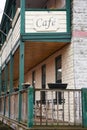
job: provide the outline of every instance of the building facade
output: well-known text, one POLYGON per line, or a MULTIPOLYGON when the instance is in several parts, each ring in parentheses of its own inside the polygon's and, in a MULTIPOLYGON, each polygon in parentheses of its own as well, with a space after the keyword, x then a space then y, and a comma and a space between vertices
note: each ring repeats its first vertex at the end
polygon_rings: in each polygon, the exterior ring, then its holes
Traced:
MULTIPOLYGON (((36 89, 49 89, 48 83, 56 83, 67 84, 67 89, 80 89, 86 87, 87 83, 87 64, 86 66, 87 60, 87 43, 86 45, 87 39, 87 10, 86 5, 87 7, 87 0, 53 0, 33 0, 35 1, 29 0, 7 0, 6 2, 4 12, 7 14, 3 14, 1 25, 0 41, 1 45, 0 56, 0 93, 1 97, 10 93, 14 93, 17 89, 19 92, 19 96, 11 97, 17 101, 21 104, 21 99, 20 92, 23 88, 23 83, 28 83, 32 85, 36 89)), ((3 102, 5 102, 1 109, 4 108, 4 116, 5 114, 10 117, 11 115, 13 119, 17 117, 20 121, 20 111, 18 114, 16 107, 16 116, 12 116, 11 112, 14 108, 9 109, 9 104, 11 105, 12 100, 8 99, 3 102), (5 109, 6 105, 8 109, 5 109)), ((45 100, 45 93, 42 93, 42 99, 45 100)), ((18 105, 18 110, 21 111, 21 105, 18 105)), ((26 93, 23 100, 27 99, 26 93)), ((26 114, 24 114, 24 115, 26 119, 26 114)))

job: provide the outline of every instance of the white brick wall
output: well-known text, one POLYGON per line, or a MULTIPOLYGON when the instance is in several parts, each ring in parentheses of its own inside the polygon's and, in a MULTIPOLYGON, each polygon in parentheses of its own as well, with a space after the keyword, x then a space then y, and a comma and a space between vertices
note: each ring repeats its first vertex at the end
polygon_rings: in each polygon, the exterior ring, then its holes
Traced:
POLYGON ((74 70, 75 86, 76 88, 80 88, 87 87, 87 0, 73 0, 72 5, 73 5, 72 8, 73 8, 72 11, 73 15, 72 13, 72 32, 73 36, 72 39, 72 43, 74 46, 74 70))

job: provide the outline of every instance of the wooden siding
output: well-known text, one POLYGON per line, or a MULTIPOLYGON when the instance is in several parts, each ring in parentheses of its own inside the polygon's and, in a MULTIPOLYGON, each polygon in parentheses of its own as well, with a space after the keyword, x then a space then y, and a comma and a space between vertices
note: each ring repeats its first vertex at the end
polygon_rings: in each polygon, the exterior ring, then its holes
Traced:
MULTIPOLYGON (((20 36, 20 16, 19 18, 17 17, 15 16, 14 20, 12 24, 12 29, 10 29, 9 33, 3 46, 0 53, 1 53, 1 64, 3 64, 9 55, 12 50, 16 44, 20 36), (16 19, 18 18, 18 20, 16 19), (17 20, 17 23, 16 21, 17 20)), ((16 14, 18 17, 19 12, 19 9, 16 14)))

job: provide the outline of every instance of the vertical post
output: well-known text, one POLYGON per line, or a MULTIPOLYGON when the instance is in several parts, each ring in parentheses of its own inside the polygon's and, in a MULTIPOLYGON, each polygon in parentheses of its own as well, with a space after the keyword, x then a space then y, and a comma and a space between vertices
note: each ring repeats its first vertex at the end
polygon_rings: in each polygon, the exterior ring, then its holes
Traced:
POLYGON ((1 68, 0 66, 0 97, 1 95, 2 87, 1 89, 2 85, 2 79, 1 81, 2 77, 2 73, 1 68))
POLYGON ((20 123, 21 117, 21 112, 22 108, 21 110, 22 106, 22 96, 20 91, 22 88, 22 83, 24 83, 24 43, 22 42, 20 42, 20 52, 19 65, 19 110, 18 117, 19 115, 18 120, 20 123))
POLYGON ((4 116, 6 112, 6 98, 7 86, 8 74, 7 68, 7 64, 5 64, 5 89, 4 102, 4 116))
POLYGON ((87 88, 82 88, 82 124, 84 128, 87 128, 87 88))
POLYGON ((27 123, 28 127, 32 127, 33 125, 33 95, 34 91, 33 87, 30 87, 28 91, 28 125, 27 123))
POLYGON ((10 93, 12 93, 13 89, 13 57, 11 52, 10 59, 10 87, 9 100, 9 105, 8 103, 9 107, 9 111, 8 109, 9 113, 9 119, 10 117, 10 93))
POLYGON ((5 64, 5 95, 7 91, 7 89, 8 77, 8 75, 7 64, 5 64))
POLYGON ((66 5, 67 17, 67 32, 70 33, 71 33, 71 19, 70 21, 71 15, 70 11, 71 7, 71 0, 66 0, 66 5))
MULTIPOLYGON (((1 79, 2 79, 1 76, 2 78, 1 71, 1 65, 0 68, 0 95, 1 97, 1 92, 2 88, 1 87, 2 85, 1 82, 2 84, 1 79)), ((2 107, 2 105, 0 101, 1 106, 0 104, 0 110, 2 107)), ((1 99, 2 101, 2 98, 1 99)))
POLYGON ((13 57, 11 53, 10 60, 10 94, 13 90, 13 57))
POLYGON ((21 33, 22 35, 25 31, 25 0, 20 0, 20 2, 21 6, 20 4, 21 8, 20 14, 21 16, 21 28, 20 31, 21 29, 21 33))

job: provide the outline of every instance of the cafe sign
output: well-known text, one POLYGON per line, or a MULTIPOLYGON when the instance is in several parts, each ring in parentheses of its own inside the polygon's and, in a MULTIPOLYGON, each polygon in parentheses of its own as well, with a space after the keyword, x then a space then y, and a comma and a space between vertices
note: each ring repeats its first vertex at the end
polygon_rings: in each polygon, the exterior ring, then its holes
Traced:
POLYGON ((43 11, 44 12, 40 11, 35 11, 37 12, 33 11, 26 11, 25 16, 25 32, 28 33, 33 32, 31 33, 35 32, 33 33, 37 32, 35 33, 42 32, 67 32, 66 17, 66 11, 49 11, 51 12, 43 11))

